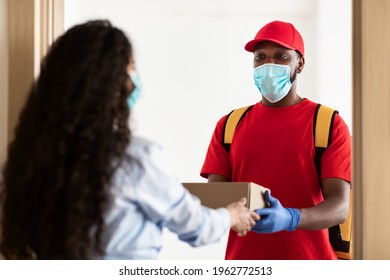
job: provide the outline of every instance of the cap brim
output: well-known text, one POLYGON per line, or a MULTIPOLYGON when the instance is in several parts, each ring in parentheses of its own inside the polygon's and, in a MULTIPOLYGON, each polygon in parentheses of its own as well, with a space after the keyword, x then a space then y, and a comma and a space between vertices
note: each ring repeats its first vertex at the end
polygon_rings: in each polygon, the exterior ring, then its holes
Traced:
POLYGON ((255 39, 248 42, 245 46, 245 50, 249 52, 254 52, 255 49, 257 45, 261 42, 266 41, 270 41, 282 46, 288 49, 296 50, 296 49, 280 41, 270 38, 264 38, 260 39, 255 39))

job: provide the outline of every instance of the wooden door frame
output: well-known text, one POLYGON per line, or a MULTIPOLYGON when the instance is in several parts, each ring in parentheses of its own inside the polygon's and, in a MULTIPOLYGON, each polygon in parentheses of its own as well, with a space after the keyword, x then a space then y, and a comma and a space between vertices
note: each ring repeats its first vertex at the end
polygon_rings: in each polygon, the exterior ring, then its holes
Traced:
POLYGON ((390 39, 387 35, 390 29, 390 2, 386 0, 353 0, 353 7, 353 139, 353 183, 352 183, 354 199, 353 221, 354 259, 372 260, 377 259, 390 259, 390 227, 388 215, 390 211, 390 171, 390 109, 390 83, 388 77, 390 73, 390 39))
POLYGON ((352 181, 353 195, 353 231, 352 229, 353 237, 353 259, 363 259, 363 238, 362 234, 363 230, 362 207, 363 203, 362 198, 362 178, 363 174, 362 157, 362 37, 361 6, 361 0, 353 1, 353 28, 352 32, 353 38, 353 60, 352 64, 353 84, 353 92, 352 96, 353 104, 353 121, 352 125, 353 137, 353 177, 352 181))

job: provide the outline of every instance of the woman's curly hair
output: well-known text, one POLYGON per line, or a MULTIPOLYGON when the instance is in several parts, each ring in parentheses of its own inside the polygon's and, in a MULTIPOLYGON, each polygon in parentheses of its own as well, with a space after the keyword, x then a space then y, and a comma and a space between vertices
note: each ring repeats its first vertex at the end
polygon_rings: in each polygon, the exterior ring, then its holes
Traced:
POLYGON ((2 214, 0 252, 8 259, 86 259, 90 250, 99 248, 103 225, 103 216, 106 204, 107 194, 113 175, 125 156, 125 151, 130 141, 130 131, 128 127, 129 110, 127 100, 130 93, 127 67, 132 57, 132 49, 129 40, 121 30, 112 26, 109 21, 97 20, 77 25, 71 28, 54 43, 42 63, 40 75, 32 87, 16 128, 14 140, 10 143, 2 176, 1 189, 2 214))

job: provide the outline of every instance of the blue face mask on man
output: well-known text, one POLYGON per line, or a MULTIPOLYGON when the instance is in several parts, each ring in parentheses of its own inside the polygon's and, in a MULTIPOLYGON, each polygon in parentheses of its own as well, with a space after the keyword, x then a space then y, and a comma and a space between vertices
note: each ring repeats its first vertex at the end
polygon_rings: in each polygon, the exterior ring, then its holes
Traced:
POLYGON ((274 103, 278 102, 285 97, 288 93, 292 85, 290 78, 291 67, 295 65, 299 58, 291 65, 285 65, 268 63, 254 68, 254 78, 255 84, 264 98, 266 98, 269 102, 274 103))
POLYGON ((134 88, 130 94, 128 101, 129 108, 132 109, 138 100, 141 89, 141 85, 137 74, 133 71, 132 71, 128 73, 134 85, 134 88))

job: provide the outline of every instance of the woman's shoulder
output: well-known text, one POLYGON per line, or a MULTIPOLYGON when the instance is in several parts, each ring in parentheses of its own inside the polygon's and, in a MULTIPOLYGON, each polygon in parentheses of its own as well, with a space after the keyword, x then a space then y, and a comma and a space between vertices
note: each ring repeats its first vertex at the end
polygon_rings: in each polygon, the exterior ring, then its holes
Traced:
POLYGON ((150 139, 144 137, 138 136, 132 136, 130 142, 128 149, 129 154, 132 155, 148 154, 154 149, 161 150, 162 146, 156 142, 150 139))

